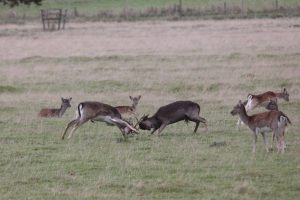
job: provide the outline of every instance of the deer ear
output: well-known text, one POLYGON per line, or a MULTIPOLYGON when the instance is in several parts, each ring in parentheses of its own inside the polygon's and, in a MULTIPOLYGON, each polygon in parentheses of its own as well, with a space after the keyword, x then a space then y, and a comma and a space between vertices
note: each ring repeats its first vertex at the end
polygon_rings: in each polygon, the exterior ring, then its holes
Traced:
POLYGON ((141 97, 141 95, 139 95, 138 98, 139 100, 141 97))
POLYGON ((239 105, 241 106, 242 105, 242 101, 240 99, 239 101, 239 105))
POLYGON ((69 100, 70 102, 72 99, 72 97, 70 97, 69 100))
POLYGON ((248 94, 247 97, 248 100, 251 100, 252 99, 252 95, 250 94, 248 94))
POLYGON ((132 96, 129 96, 130 99, 133 100, 132 96))
POLYGON ((63 97, 61 97, 61 100, 64 101, 63 97))
POLYGON ((283 91, 285 94, 287 92, 286 88, 284 88, 283 91))

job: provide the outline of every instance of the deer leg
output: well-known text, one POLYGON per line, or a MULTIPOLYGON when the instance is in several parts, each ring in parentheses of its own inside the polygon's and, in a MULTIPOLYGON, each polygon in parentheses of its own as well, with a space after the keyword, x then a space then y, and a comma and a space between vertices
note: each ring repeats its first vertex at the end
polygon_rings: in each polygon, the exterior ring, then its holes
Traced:
POLYGON ((127 139, 127 131, 126 133, 125 128, 122 128, 121 125, 117 124, 117 126, 120 130, 125 140, 127 139))
POLYGON ((168 124, 163 124, 159 127, 158 132, 158 136, 160 136, 162 131, 167 125, 168 124))
POLYGON ((155 127, 151 133, 151 135, 155 133, 154 132, 160 127, 155 127))
POLYGON ((279 144, 281 152, 282 153, 284 153, 286 147, 285 143, 284 134, 284 129, 280 128, 279 129, 278 131, 279 135, 279 140, 280 146, 279 144))
POLYGON ((67 132, 70 127, 75 125, 77 121, 76 119, 74 120, 73 120, 70 122, 68 124, 63 134, 61 139, 63 140, 67 132))
POLYGON ((264 132, 261 132, 262 138, 263 136, 263 140, 265 147, 266 151, 269 152, 268 146, 265 134, 264 132))
POLYGON ((254 154, 256 152, 256 148, 257 138, 257 132, 259 131, 256 130, 253 135, 253 150, 252 150, 254 154))
POLYGON ((196 133, 199 125, 201 121, 203 123, 204 123, 206 129, 206 133, 208 129, 207 128, 206 120, 203 118, 197 115, 198 116, 192 117, 187 117, 189 120, 195 122, 196 124, 194 131, 194 133, 196 133))
POLYGON ((281 152, 281 143, 280 132, 278 128, 277 130, 275 130, 273 131, 276 138, 276 141, 277 153, 281 152))
POLYGON ((194 131, 194 133, 196 133, 199 125, 201 123, 198 121, 194 123, 196 123, 196 125, 194 131))
POLYGON ((78 128, 83 124, 89 120, 83 120, 81 121, 80 121, 75 124, 68 137, 68 139, 70 139, 77 128, 78 128))

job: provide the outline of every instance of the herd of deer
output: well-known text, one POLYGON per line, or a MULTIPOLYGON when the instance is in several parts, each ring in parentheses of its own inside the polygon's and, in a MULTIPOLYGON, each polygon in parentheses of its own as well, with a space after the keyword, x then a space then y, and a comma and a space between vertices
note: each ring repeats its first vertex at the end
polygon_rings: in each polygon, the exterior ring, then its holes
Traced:
MULTIPOLYGON (((183 120, 187 122, 192 121, 196 123, 194 132, 196 132, 200 123, 204 123, 207 132, 206 120, 199 116, 200 112, 200 105, 191 101, 177 101, 159 108, 153 116, 149 117, 145 115, 139 119, 137 117, 137 106, 142 96, 133 97, 129 96, 133 106, 119 106, 115 107, 110 105, 99 102, 89 101, 78 103, 76 119, 69 122, 61 138, 64 139, 69 129, 72 128, 68 138, 70 138, 76 129, 86 122, 91 121, 91 122, 98 121, 107 123, 109 125, 114 125, 118 127, 125 139, 129 133, 134 133, 138 134, 138 127, 143 130, 152 130, 151 135, 158 129, 158 136, 166 126, 183 120), (134 118, 130 118, 133 117, 138 121, 135 125, 130 121, 134 118), (127 121, 125 116, 129 116, 127 121)), ((286 89, 284 87, 283 91, 278 93, 269 91, 258 95, 249 94, 246 101, 242 102, 241 99, 231 112, 232 115, 239 115, 239 119, 237 125, 239 128, 241 121, 251 129, 253 134, 253 153, 256 149, 257 136, 259 133, 262 135, 266 150, 268 152, 267 142, 265 136, 265 132, 272 132, 273 144, 275 139, 277 143, 276 147, 278 151, 283 153, 286 147, 284 136, 287 125, 291 123, 290 119, 282 112, 278 108, 277 102, 280 97, 289 102, 289 95, 286 89), (265 107, 268 111, 249 116, 247 113, 257 107, 265 107)), ((71 107, 70 102, 72 98, 65 99, 61 97, 62 103, 60 109, 42 109, 39 113, 39 117, 62 117, 67 108, 71 107)))

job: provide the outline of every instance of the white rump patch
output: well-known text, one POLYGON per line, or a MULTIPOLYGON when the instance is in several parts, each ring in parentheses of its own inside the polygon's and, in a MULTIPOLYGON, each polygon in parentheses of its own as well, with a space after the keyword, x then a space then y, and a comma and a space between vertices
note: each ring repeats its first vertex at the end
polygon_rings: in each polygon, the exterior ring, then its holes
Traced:
POLYGON ((247 103, 245 107, 246 111, 249 112, 247 111, 252 110, 253 106, 253 100, 252 95, 249 95, 248 98, 247 103))
POLYGON ((280 128, 285 128, 283 127, 287 126, 288 121, 286 117, 285 116, 281 116, 279 117, 278 126, 280 128))

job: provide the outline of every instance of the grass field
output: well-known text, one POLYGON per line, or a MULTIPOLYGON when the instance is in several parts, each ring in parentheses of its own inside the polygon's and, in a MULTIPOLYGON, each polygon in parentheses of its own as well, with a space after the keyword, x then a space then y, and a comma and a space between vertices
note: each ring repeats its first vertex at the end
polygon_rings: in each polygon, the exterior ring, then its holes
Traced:
MULTIPOLYGON (((96 0, 44 0, 41 6, 31 5, 33 6, 19 6, 11 8, 7 6, 0 6, 0 20, 1 20, 7 23, 24 23, 29 20, 40 20, 40 9, 59 8, 68 9, 68 16, 70 17, 74 16, 74 8, 76 8, 78 13, 78 17, 85 21, 101 21, 109 19, 118 20, 124 20, 124 11, 127 7, 129 14, 129 19, 133 20, 144 19, 167 16, 167 19, 174 19, 170 16, 174 15, 174 6, 179 5, 179 0, 96 0)), ((297 0, 277 0, 278 4, 276 9, 276 0, 193 0, 182 0, 183 15, 187 17, 192 16, 200 18, 206 16, 211 19, 219 14, 218 19, 234 17, 270 17, 295 16, 299 16, 299 12, 300 2, 297 0), (227 12, 224 16, 224 2, 226 3, 227 12)))
MULTIPOLYGON (((300 55, 299 18, 271 20, 245 20, 162 22, 108 23, 69 23, 66 30, 58 32, 42 32, 40 24, 30 23, 22 26, 12 25, 0 25, 0 32, 0 192, 0 199, 256 199, 298 199, 300 195, 300 138, 299 131, 300 93, 300 55), (161 106, 177 100, 188 99, 199 103, 201 107, 201 116, 207 118, 209 131, 205 133, 202 125, 196 134, 192 133, 195 124, 182 122, 166 127, 162 136, 152 135, 145 131, 124 141, 118 129, 101 123, 87 123, 77 130, 71 139, 67 140, 60 139, 66 125, 74 117, 77 103, 87 100, 95 100, 114 105, 130 105, 129 95, 142 95, 138 110, 139 114, 152 114, 161 106), (279 108, 288 115, 293 123, 286 134, 287 150, 284 155, 273 152, 265 153, 262 138, 258 138, 257 153, 252 155, 252 139, 249 129, 243 127, 238 131, 235 125, 238 118, 230 116, 229 112, 239 99, 245 99, 248 93, 258 93, 268 90, 280 91, 285 86, 290 94, 290 102, 280 101, 279 108), (61 119, 41 119, 36 116, 41 107, 59 107, 61 97, 73 97, 72 106, 61 119), (216 147, 215 143, 223 144, 216 147)), ((271 143, 271 134, 267 140, 271 143)))

